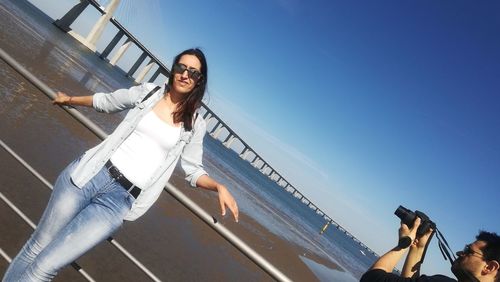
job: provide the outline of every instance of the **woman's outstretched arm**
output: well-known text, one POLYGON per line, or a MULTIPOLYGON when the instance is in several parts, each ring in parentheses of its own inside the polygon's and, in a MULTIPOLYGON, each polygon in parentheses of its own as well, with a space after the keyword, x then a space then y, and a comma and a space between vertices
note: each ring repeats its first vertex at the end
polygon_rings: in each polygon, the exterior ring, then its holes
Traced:
POLYGON ((62 92, 58 92, 56 97, 53 101, 54 104, 80 106, 93 107, 97 112, 112 113, 129 109, 135 106, 139 98, 153 90, 156 85, 149 83, 145 83, 126 89, 119 89, 109 93, 101 92, 97 92, 90 96, 69 96, 62 92))
POLYGON ((57 92, 56 95, 57 95, 55 99, 54 99, 52 103, 55 104, 60 105, 77 106, 81 106, 92 107, 93 105, 93 96, 69 96, 66 94, 62 92, 57 92))

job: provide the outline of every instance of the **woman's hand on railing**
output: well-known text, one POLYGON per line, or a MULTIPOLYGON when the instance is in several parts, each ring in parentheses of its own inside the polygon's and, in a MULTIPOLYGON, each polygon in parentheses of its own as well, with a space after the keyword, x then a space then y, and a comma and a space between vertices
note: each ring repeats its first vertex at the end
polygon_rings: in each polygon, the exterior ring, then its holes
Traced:
POLYGON ((58 105, 77 106, 81 106, 92 107, 93 105, 93 96, 69 96, 63 92, 58 92, 56 93, 56 97, 52 102, 53 104, 58 105))
POLYGON ((72 97, 71 97, 66 94, 62 92, 58 92, 56 93, 56 97, 52 102, 53 104, 60 105, 71 105, 72 99, 72 97))

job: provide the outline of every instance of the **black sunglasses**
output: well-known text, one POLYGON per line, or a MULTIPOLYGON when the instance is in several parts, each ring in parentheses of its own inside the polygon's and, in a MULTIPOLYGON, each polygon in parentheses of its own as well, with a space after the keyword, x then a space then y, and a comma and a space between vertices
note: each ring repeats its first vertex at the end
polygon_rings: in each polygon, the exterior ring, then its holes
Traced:
POLYGON ((201 72, 195 69, 189 68, 185 65, 180 63, 177 63, 173 65, 173 67, 172 71, 175 73, 182 74, 186 71, 188 72, 188 77, 194 80, 195 81, 201 80, 203 76, 201 72))

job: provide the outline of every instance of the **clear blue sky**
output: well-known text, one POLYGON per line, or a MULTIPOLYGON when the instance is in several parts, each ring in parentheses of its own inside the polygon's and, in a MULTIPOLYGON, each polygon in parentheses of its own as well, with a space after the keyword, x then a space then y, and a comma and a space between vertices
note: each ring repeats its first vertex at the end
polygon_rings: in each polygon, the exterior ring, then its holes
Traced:
MULTIPOLYGON (((245 1, 223 0, 161 1, 157 0, 139 1, 123 0, 116 17, 149 48, 169 65, 175 54, 189 47, 202 47, 209 60, 209 106, 273 166, 317 205, 380 255, 396 244, 399 222, 393 213, 399 204, 425 212, 434 219, 455 251, 472 241, 479 229, 499 232, 500 150, 500 1, 344 1, 267 0, 245 1)), ((423 270, 429 273, 450 273, 434 242, 429 251, 423 270)), ((47 0, 31 0, 37 5, 50 7, 47 0)), ((56 18, 62 15, 53 7, 49 15, 56 18)), ((61 7, 71 7, 76 1, 67 0, 61 7)))

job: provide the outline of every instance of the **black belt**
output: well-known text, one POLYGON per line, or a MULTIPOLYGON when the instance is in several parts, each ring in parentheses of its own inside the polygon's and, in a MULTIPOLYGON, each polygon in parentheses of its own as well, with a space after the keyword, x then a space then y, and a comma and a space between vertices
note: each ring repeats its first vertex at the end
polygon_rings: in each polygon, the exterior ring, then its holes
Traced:
POLYGON ((129 181, 113 164, 110 160, 108 160, 105 165, 108 171, 112 178, 114 178, 117 182, 121 184, 122 187, 130 193, 136 200, 141 192, 141 189, 129 181))

